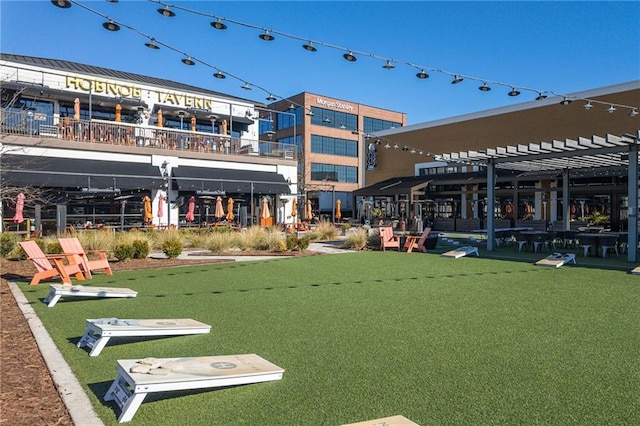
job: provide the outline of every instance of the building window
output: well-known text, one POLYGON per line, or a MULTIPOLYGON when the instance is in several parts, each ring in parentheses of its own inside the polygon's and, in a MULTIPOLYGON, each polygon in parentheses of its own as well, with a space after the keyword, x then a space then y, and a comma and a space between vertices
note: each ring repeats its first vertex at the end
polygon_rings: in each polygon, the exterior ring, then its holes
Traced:
POLYGON ((328 181, 352 183, 357 183, 357 167, 336 165, 319 163, 311 163, 311 179, 317 181, 328 181))
POLYGON ((286 113, 277 113, 277 126, 278 130, 282 130, 294 127, 294 118, 295 120, 295 126, 302 126, 302 111, 301 107, 298 107, 293 110, 291 110, 286 113))
POLYGON ((358 127, 357 115, 316 107, 310 107, 313 114, 311 118, 311 124, 333 128, 343 129, 351 131, 356 130, 358 127))
POLYGON ((363 123, 364 129, 362 130, 366 133, 374 133, 379 131, 386 130, 391 128, 395 128, 402 127, 402 123, 394 122, 365 116, 363 119, 363 123))
POLYGON ((311 152, 315 153, 351 157, 358 157, 358 145, 357 141, 318 135, 311 135, 311 152))

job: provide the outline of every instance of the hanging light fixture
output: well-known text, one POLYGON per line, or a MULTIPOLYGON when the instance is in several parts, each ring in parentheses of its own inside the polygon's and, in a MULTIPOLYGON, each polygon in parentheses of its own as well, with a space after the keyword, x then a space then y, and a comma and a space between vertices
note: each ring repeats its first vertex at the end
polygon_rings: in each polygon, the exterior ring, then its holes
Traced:
POLYGON ((220 79, 224 79, 227 77, 219 70, 217 70, 217 72, 213 74, 214 77, 220 79))
POLYGON ((464 79, 458 75, 455 75, 453 81, 452 79, 451 84, 457 84, 463 81, 464 79))
POLYGON ((312 117, 314 114, 312 110, 310 108, 306 113, 306 115, 312 117))
POLYGON ((313 52, 317 51, 317 48, 314 46, 312 41, 310 41, 306 44, 305 44, 302 46, 305 50, 313 52))
POLYGON ((416 77, 420 79, 424 79, 429 78, 429 76, 425 71, 423 68, 419 73, 416 74, 416 77))
POLYGON ((354 55, 352 51, 348 51, 348 53, 343 54, 343 58, 347 60, 348 61, 353 62, 357 60, 357 59, 354 55))
POLYGON ((385 69, 389 70, 394 68, 396 67, 392 64, 391 60, 387 60, 385 64, 385 65, 381 66, 385 69))
POLYGON ((248 82, 244 82, 244 83, 241 87, 242 89, 247 90, 252 90, 252 89, 248 82))
POLYGON ((287 109, 290 111, 292 111, 296 109, 295 105, 292 102, 287 109))
POLYGON ((166 17, 173 17, 177 14, 171 10, 170 10, 168 5, 166 5, 164 6, 166 7, 157 9, 157 12, 166 17))
POLYGON ((158 50, 159 48, 159 46, 157 46, 156 41, 154 38, 151 38, 149 42, 145 43, 145 46, 149 48, 154 50, 158 50))
POLYGON ((259 38, 266 41, 270 41, 274 40, 274 36, 270 35, 269 30, 263 30, 265 31, 264 33, 259 35, 259 38))
POLYGON ((562 101, 559 103, 562 105, 568 105, 573 101, 571 100, 566 97, 564 97, 562 101))
POLYGON ((387 141, 386 144, 384 146, 385 149, 390 149, 391 147, 389 143, 387 141))
POLYGON ((488 86, 487 86, 486 82, 483 82, 483 85, 479 87, 479 90, 485 92, 489 91, 492 89, 488 86))
POLYGON ((188 56, 187 57, 182 59, 181 62, 185 64, 185 65, 189 65, 191 66, 195 65, 195 62, 190 58, 192 57, 188 56))
POLYGON ((120 26, 112 20, 107 21, 109 22, 105 22, 102 24, 103 28, 104 28, 109 31, 115 32, 120 30, 120 26))
POLYGON ((617 110, 616 109, 613 105, 612 105, 611 104, 607 110, 608 113, 612 113, 617 110))
POLYGON ((399 146, 397 143, 393 145, 393 148, 397 150, 398 148, 399 150, 399 146))
POLYGON ((222 18, 217 18, 217 20, 215 21, 213 21, 209 24, 214 28, 219 30, 223 30, 227 29, 227 25, 222 22, 221 19, 222 18))
POLYGON ((267 96, 266 100, 272 102, 277 100, 277 99, 274 95, 270 93, 268 97, 267 96))
POLYGON ((593 106, 589 100, 584 106, 583 104, 583 108, 586 110, 589 110, 594 107, 593 106))
POLYGON ((351 133, 355 135, 359 135, 359 133, 360 133, 358 129, 357 128, 351 131, 351 133))
POLYGON ((541 92, 539 92, 537 98, 536 96, 535 100, 542 100, 547 98, 548 97, 541 92))
POLYGON ((326 116, 323 120, 323 122, 327 124, 331 123, 331 120, 327 117, 326 116))
POLYGON ((639 114, 636 108, 633 108, 631 112, 630 111, 629 116, 634 117, 638 115, 639 114))
POLYGON ((346 130, 346 126, 343 124, 341 124, 340 127, 340 129, 345 130, 346 130))
POLYGON ((51 0, 51 3, 56 6, 60 8, 69 8, 73 5, 72 4, 69 0, 51 0))
POLYGON ((508 91, 508 96, 514 97, 520 95, 521 92, 517 90, 515 89, 517 88, 512 88, 512 89, 509 93, 508 91))
POLYGON ((116 3, 120 0, 107 0, 107 2, 116 3))
POLYGON ((416 150, 412 148, 410 151, 411 154, 415 154, 416 152, 416 150))

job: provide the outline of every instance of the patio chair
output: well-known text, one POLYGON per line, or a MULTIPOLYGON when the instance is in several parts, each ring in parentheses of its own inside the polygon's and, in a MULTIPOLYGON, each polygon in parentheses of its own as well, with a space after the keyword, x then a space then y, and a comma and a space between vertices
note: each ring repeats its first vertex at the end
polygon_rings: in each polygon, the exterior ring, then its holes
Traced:
POLYGON ((92 278, 91 271, 104 270, 107 275, 113 275, 110 265, 107 258, 106 251, 102 250, 94 251, 98 254, 98 259, 89 259, 78 238, 59 238, 58 240, 65 255, 70 262, 80 264, 87 280, 92 278))
POLYGON ((608 251, 613 250, 619 257, 618 244, 618 240, 616 236, 599 236, 600 242, 599 248, 602 254, 602 257, 605 258, 608 251))
POLYGON ((405 241, 405 243, 403 248, 407 250, 408 253, 412 252, 413 249, 417 249, 423 252, 427 252, 427 249, 425 245, 427 241, 431 228, 427 227, 423 231, 422 235, 418 236, 408 236, 405 241))
POLYGON ((78 263, 72 262, 68 264, 63 263, 64 256, 60 255, 46 255, 40 248, 35 241, 23 241, 19 243, 27 255, 28 259, 32 261, 38 272, 32 278, 30 285, 37 285, 42 280, 60 276, 64 284, 71 284, 71 280, 70 276, 73 275, 79 280, 84 280, 84 275, 82 274, 81 267, 78 263))
POLYGON ((578 247, 583 249, 584 253, 584 257, 585 257, 590 253, 592 246, 594 249, 597 247, 597 243, 595 235, 594 236, 584 235, 578 235, 577 239, 578 243, 578 247))
POLYGON ((529 240, 529 236, 521 233, 516 233, 515 236, 515 240, 518 245, 518 251, 521 252, 523 248, 524 247, 526 251, 528 247, 530 242, 529 240))
POLYGON ((393 235, 393 228, 389 226, 383 226, 379 228, 380 238, 380 248, 385 252, 387 247, 396 249, 400 252, 400 238, 393 235))

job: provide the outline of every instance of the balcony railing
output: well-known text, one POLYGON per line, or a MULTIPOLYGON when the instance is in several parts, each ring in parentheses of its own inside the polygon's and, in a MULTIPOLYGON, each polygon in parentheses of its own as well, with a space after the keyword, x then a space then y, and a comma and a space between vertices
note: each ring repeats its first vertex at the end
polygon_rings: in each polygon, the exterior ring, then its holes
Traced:
POLYGON ((184 151, 230 155, 254 156, 297 160, 296 145, 283 144, 276 142, 236 138, 219 134, 174 129, 101 120, 74 120, 69 117, 56 117, 27 110, 17 110, 2 108, 0 112, 0 133, 16 135, 38 139, 47 138, 75 141, 79 143, 95 143, 125 146, 136 148, 150 148, 165 149, 169 151, 184 151))

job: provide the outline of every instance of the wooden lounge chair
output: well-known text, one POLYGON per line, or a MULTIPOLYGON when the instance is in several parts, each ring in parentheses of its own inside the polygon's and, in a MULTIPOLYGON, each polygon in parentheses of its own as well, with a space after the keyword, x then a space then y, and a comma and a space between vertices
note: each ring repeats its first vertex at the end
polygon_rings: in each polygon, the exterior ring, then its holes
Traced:
POLYGON ((393 235, 393 228, 389 226, 382 226, 379 228, 380 238, 380 247, 384 252, 387 247, 396 249, 400 252, 400 238, 393 235))
POLYGON ((431 230, 431 228, 425 228, 421 236, 408 236, 405 241, 404 248, 408 253, 412 252, 414 248, 419 250, 423 252, 427 252, 425 245, 426 241, 431 230))
POLYGON ((102 250, 95 251, 99 257, 98 259, 89 259, 78 238, 59 238, 58 240, 65 255, 70 262, 73 260, 76 263, 80 264, 87 280, 92 278, 91 271, 104 270, 107 275, 113 275, 112 271, 107 258, 106 251, 102 250))
POLYGON ((42 280, 60 276, 64 284, 71 284, 71 280, 70 276, 73 275, 79 280, 84 280, 80 265, 75 262, 64 263, 65 256, 61 255, 46 255, 40 248, 35 241, 23 241, 19 243, 27 255, 28 259, 32 261, 38 272, 32 278, 30 285, 36 285, 42 280))

